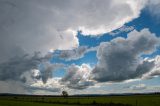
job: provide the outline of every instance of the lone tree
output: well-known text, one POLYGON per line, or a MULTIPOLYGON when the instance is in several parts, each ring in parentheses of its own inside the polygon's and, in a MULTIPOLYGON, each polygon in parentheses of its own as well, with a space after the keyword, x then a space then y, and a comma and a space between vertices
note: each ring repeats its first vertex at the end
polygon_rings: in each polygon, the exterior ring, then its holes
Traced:
POLYGON ((62 96, 64 97, 68 97, 68 95, 67 91, 62 91, 62 96))

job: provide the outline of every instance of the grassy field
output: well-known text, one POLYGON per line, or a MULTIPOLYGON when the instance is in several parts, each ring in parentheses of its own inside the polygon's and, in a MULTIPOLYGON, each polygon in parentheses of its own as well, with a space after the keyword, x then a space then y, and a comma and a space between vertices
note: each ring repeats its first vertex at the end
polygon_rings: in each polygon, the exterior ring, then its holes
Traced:
POLYGON ((36 96, 0 96, 0 106, 72 106, 70 105, 75 106, 81 105, 90 106, 160 106, 160 94, 155 94, 157 95, 141 95, 123 96, 114 96, 96 97, 65 97, 67 98, 61 97, 54 97, 36 96), (126 104, 130 104, 131 105, 126 105, 126 104))

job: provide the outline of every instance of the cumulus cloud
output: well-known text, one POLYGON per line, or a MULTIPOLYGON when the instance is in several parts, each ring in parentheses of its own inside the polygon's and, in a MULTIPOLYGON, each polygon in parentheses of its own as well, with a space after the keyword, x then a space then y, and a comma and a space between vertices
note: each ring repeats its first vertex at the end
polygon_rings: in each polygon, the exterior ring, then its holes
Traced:
POLYGON ((32 85, 27 86, 29 90, 33 91, 31 92, 34 93, 36 91, 40 91, 55 92, 60 92, 62 88, 62 84, 61 86, 59 82, 60 78, 49 78, 47 82, 46 83, 42 83, 44 82, 39 80, 38 81, 31 84, 32 85))
POLYGON ((86 64, 82 64, 81 66, 75 65, 74 64, 68 67, 66 75, 62 78, 60 82, 68 87, 72 89, 84 89, 88 87, 89 86, 90 86, 94 85, 94 81, 90 80, 90 76, 91 68, 90 66, 86 64))
POLYGON ((139 77, 140 77, 144 74, 150 71, 154 66, 155 65, 153 61, 148 61, 141 58, 141 55, 144 54, 149 54, 153 52, 159 44, 159 38, 156 37, 155 34, 151 33, 148 29, 144 29, 139 32, 135 30, 131 32, 128 34, 128 38, 125 39, 120 37, 114 39, 110 42, 105 42, 101 43, 98 49, 97 54, 98 62, 92 72, 93 78, 94 79, 100 82, 111 81, 121 81, 129 79, 133 79, 139 77))
POLYGON ((159 10, 160 8, 160 1, 158 0, 148 0, 147 7, 146 9, 148 10, 152 17, 155 17, 153 18, 158 20, 155 22, 160 22, 158 21, 160 18, 160 12, 156 10, 159 10))
POLYGON ((0 88, 0 92, 3 93, 9 93, 28 94, 30 93, 35 94, 40 94, 40 92, 59 92, 61 90, 60 86, 56 86, 59 84, 57 84, 58 80, 56 79, 50 80, 52 77, 52 72, 59 68, 63 68, 64 66, 63 64, 59 63, 55 63, 51 64, 48 60, 52 58, 52 53, 50 53, 44 56, 41 55, 40 52, 36 52, 32 55, 30 55, 26 54, 22 56, 20 55, 15 56, 15 57, 10 59, 7 61, 0 64, 0 86, 3 86, 0 88), (39 92, 37 92, 38 90, 39 92))
MULTIPOLYGON (((61 90, 63 85, 60 85, 59 80, 60 82, 60 78, 48 78, 46 83, 42 82, 44 81, 38 78, 42 78, 41 77, 37 78, 38 75, 39 77, 39 70, 31 70, 33 71, 28 71, 24 72, 21 76, 25 77, 25 83, 21 81, 17 80, 13 80, 7 79, 9 80, 0 81, 0 93, 4 93, 21 94, 42 94, 43 91, 44 92, 49 92, 51 94, 56 93, 58 94, 61 90)), ((46 93, 43 93, 44 94, 46 93)))
POLYGON ((50 57, 51 58, 48 54, 44 56, 41 56, 39 52, 35 52, 33 55, 29 55, 19 56, 12 58, 8 61, 0 64, 0 80, 3 81, 11 80, 24 82, 25 83, 31 83, 36 80, 41 80, 45 83, 47 82, 48 78, 51 78, 52 76, 52 71, 56 70, 56 69, 64 67, 64 65, 60 63, 56 63, 52 64, 49 62, 50 57))
POLYGON ((43 63, 40 70, 41 72, 41 76, 43 83, 46 83, 49 78, 52 78, 52 72, 57 69, 65 67, 64 66, 64 64, 58 63, 52 64, 48 62, 44 62, 46 63, 43 63))
POLYGON ((6 61, 10 56, 13 57, 11 52, 15 51, 16 47, 21 48, 26 52, 29 53, 36 51, 40 51, 44 53, 49 50, 53 50, 57 49, 62 50, 72 49, 78 47, 79 43, 76 34, 76 30, 82 30, 82 34, 90 34, 95 35, 103 33, 109 32, 122 26, 126 23, 138 17, 145 4, 146 0, 125 0, 121 1, 117 0, 86 0, 82 2, 78 0, 63 0, 59 1, 55 0, 45 0, 45 2, 42 0, 11 0, 13 1, 7 0, 0 0, 0 14, 1 12, 0 21, 0 49, 1 51, 0 60, 6 61))
POLYGON ((156 57, 151 59, 146 59, 149 61, 153 61, 155 65, 154 65, 153 69, 149 72, 145 74, 144 74, 142 78, 144 79, 148 79, 158 76, 160 76, 160 57, 158 54, 156 57))
POLYGON ((20 77, 21 80, 20 81, 26 84, 31 84, 38 81, 39 80, 41 80, 41 75, 40 71, 36 69, 31 69, 33 70, 26 71, 21 74, 20 77))

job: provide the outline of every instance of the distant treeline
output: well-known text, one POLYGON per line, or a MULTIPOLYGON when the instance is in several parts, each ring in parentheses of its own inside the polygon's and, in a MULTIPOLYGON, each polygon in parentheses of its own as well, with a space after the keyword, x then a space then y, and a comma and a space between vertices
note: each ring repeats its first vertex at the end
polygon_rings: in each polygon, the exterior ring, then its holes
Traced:
MULTIPOLYGON (((125 96, 140 95, 159 95, 160 93, 160 92, 153 92, 149 93, 130 93, 116 94, 87 94, 73 95, 67 95, 70 97, 98 97, 113 96, 125 96)), ((36 95, 22 94, 16 94, 4 93, 0 93, 0 96, 25 96, 40 97, 62 97, 62 95, 36 95)))

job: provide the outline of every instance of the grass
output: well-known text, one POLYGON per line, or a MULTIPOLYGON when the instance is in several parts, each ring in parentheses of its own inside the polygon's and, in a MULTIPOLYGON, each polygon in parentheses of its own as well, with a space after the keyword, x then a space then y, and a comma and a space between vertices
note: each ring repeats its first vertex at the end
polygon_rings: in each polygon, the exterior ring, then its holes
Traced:
POLYGON ((0 96, 0 106, 35 106, 66 106, 73 105, 71 106, 80 105, 90 105, 90 106, 94 104, 94 106, 96 106, 99 104, 109 104, 104 106, 126 106, 121 104, 128 104, 129 104, 133 106, 160 106, 160 94, 156 94, 158 95, 141 95, 123 96, 114 96, 96 97, 66 97, 68 98, 60 97, 53 97, 35 96, 0 96), (115 105, 119 103, 120 103, 119 105, 115 105), (113 105, 108 105, 111 104, 113 105))

